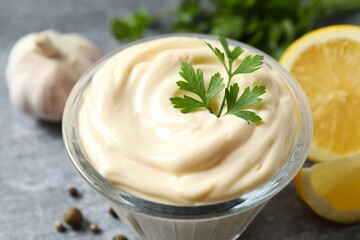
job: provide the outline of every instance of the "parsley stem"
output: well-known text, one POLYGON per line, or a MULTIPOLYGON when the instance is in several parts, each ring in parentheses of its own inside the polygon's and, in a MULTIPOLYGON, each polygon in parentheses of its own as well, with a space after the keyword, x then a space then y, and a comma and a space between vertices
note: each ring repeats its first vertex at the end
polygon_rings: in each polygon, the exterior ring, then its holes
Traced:
MULTIPOLYGON (((229 89, 232 77, 233 77, 232 70, 232 61, 230 61, 229 64, 229 68, 228 68, 225 66, 228 76, 228 80, 227 84, 226 89, 229 89)), ((225 105, 225 95, 224 95, 221 105, 219 112, 217 116, 218 118, 221 117, 221 114, 225 105)))
POLYGON ((219 118, 220 117, 225 104, 225 96, 222 101, 222 102, 219 112, 217 116, 219 118))

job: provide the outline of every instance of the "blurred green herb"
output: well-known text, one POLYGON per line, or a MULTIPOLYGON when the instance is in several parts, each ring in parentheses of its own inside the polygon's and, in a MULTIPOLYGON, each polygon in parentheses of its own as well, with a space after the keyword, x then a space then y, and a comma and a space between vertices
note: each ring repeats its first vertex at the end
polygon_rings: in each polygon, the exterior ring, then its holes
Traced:
POLYGON ((117 19, 113 19, 111 30, 116 39, 121 40, 135 40, 141 38, 145 30, 158 22, 164 21, 164 19, 172 18, 171 32, 184 32, 207 33, 215 34, 219 33, 224 36, 242 41, 254 46, 268 53, 276 58, 280 56, 285 48, 298 37, 302 35, 313 28, 315 21, 338 14, 360 9, 360 1, 328 0, 215 0, 179 0, 177 7, 173 11, 169 10, 168 15, 150 14, 145 8, 141 8, 125 18, 117 19))
POLYGON ((144 32, 146 28, 150 27, 155 20, 145 8, 140 8, 134 12, 130 15, 126 17, 121 19, 117 18, 113 19, 111 25, 111 29, 113 34, 116 39, 121 40, 125 39, 131 41, 136 40, 142 37, 144 32))

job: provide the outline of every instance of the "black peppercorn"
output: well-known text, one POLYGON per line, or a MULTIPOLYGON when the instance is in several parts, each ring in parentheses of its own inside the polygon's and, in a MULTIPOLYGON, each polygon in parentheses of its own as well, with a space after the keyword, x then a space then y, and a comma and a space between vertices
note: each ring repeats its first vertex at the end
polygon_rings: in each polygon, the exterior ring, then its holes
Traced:
POLYGON ((72 228, 79 228, 81 225, 83 220, 83 216, 81 210, 77 208, 71 207, 64 212, 63 216, 65 223, 69 224, 72 228))
POLYGON ((72 187, 68 189, 69 195, 75 198, 79 197, 79 193, 77 189, 73 187, 72 187))

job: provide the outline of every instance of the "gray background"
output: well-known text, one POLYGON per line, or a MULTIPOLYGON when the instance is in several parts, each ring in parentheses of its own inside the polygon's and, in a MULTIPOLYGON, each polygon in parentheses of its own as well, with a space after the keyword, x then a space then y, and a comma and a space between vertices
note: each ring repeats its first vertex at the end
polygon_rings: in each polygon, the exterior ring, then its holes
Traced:
MULTIPOLYGON (((55 1, 45 0, 0 0, 0 239, 111 239, 113 235, 120 233, 127 235, 131 239, 136 239, 120 220, 116 220, 107 213, 108 205, 83 180, 72 165, 66 154, 61 135, 60 124, 51 124, 35 120, 21 113, 11 106, 4 77, 4 72, 9 51, 14 42, 26 33, 52 28, 64 32, 78 32, 88 37, 100 46, 105 54, 122 44, 114 41, 109 32, 109 24, 112 17, 124 15, 136 9, 139 4, 145 5, 152 11, 159 11, 171 8, 177 2, 174 0, 159 0, 151 2, 136 0, 110 1, 102 0, 59 0, 55 1), (99 235, 94 235, 85 229, 77 232, 72 231, 62 234, 56 232, 53 226, 54 221, 61 218, 64 210, 70 206, 76 206, 81 208, 87 220, 98 224, 104 231, 99 235), (75 185, 83 195, 80 199, 74 199, 68 196, 67 188, 75 185)), ((298 198, 294 186, 290 184, 268 204, 245 233, 241 239, 245 240, 280 239, 297 240, 303 239, 312 240, 331 240, 360 239, 360 224, 344 225, 336 224, 319 218, 298 198)), ((320 25, 332 23, 352 23, 360 25, 360 13, 355 13, 344 17, 330 20, 320 25)), ((161 32, 153 31, 146 34, 151 35, 161 32)))

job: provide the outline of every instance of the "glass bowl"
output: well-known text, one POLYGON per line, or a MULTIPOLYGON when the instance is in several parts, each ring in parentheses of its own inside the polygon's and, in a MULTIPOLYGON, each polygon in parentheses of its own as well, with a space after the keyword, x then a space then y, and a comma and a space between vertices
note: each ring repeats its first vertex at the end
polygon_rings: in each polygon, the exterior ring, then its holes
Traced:
POLYGON ((140 239, 159 240, 176 240, 180 239, 189 240, 237 239, 270 199, 281 190, 292 180, 303 164, 308 154, 312 137, 312 121, 310 109, 306 98, 301 88, 294 78, 272 58, 266 54, 246 44, 229 39, 229 45, 238 45, 256 54, 264 55, 264 65, 272 69, 285 81, 295 97, 299 107, 300 131, 295 148, 286 164, 272 178, 262 185, 234 199, 216 203, 192 206, 183 206, 169 205, 150 201, 131 194, 112 184, 95 170, 89 162, 81 144, 78 129, 78 114, 81 101, 84 91, 94 75, 102 65, 118 52, 130 46, 156 39, 177 36, 183 36, 217 40, 216 36, 201 34, 170 34, 148 38, 123 46, 104 57, 83 74, 69 95, 63 115, 62 128, 65 145, 71 160, 79 172, 92 187, 105 198, 120 217, 124 221, 136 232, 140 239))

